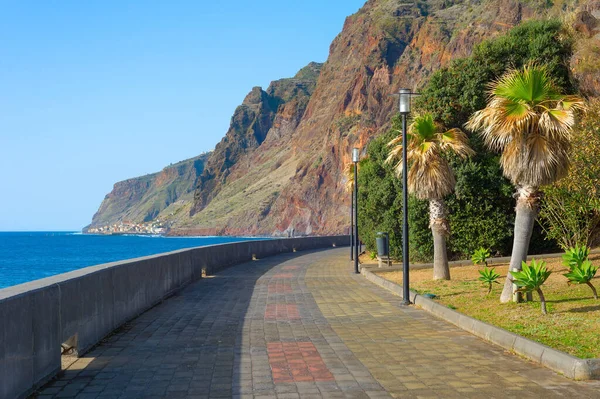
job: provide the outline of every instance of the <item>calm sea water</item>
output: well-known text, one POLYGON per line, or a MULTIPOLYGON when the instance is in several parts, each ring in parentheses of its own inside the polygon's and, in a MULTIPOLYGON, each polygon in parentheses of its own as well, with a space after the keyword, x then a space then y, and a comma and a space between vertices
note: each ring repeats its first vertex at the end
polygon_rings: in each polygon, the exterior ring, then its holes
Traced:
POLYGON ((257 239, 257 238, 222 237, 165 237, 143 236, 118 236, 84 235, 76 233, 54 232, 0 232, 0 289, 10 286, 98 264, 161 253, 186 248, 216 244, 257 239))

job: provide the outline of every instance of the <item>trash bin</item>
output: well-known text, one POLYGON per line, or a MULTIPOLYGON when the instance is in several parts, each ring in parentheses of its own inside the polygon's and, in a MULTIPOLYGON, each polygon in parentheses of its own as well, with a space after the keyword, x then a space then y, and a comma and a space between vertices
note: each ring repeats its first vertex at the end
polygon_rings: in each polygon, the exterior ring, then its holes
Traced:
POLYGON ((388 233, 384 232, 378 232, 376 237, 376 241, 377 251, 379 257, 388 257, 389 253, 388 249, 389 247, 388 243, 389 241, 389 237, 388 233))

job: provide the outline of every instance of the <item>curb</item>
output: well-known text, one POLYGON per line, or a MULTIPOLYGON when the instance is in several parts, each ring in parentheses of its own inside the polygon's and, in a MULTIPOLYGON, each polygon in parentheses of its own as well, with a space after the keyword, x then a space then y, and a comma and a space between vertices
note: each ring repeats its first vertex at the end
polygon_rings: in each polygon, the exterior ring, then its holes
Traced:
MULTIPOLYGON (((460 313, 411 291, 411 302, 426 311, 478 337, 524 357, 532 361, 574 380, 600 380, 600 359, 581 359, 497 327, 460 313)), ((362 269, 361 274, 369 281, 402 297, 402 286, 378 276, 366 269, 362 269)))

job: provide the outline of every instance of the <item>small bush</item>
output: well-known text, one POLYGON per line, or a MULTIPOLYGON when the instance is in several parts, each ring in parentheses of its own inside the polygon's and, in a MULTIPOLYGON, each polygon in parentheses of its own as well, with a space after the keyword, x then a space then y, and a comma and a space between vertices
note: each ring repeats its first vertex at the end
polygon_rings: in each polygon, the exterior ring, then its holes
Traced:
POLYGON ((536 260, 532 259, 530 267, 526 262, 522 262, 522 271, 511 271, 513 278, 513 282, 519 287, 517 291, 524 292, 529 292, 536 291, 539 295, 543 314, 547 314, 545 298, 541 289, 541 287, 550 275, 552 272, 547 270, 545 261, 536 262, 536 260))
POLYGON ((490 256, 490 252, 487 248, 480 247, 480 248, 476 250, 473 254, 471 259, 475 265, 481 265, 485 263, 486 269, 488 265, 487 260, 490 256))
POLYGON ((562 255, 563 264, 571 270, 572 270, 576 267, 580 267, 588 258, 590 249, 585 246, 579 246, 575 246, 570 248, 562 255))
POLYGON ((595 275, 598 270, 598 267, 592 265, 592 264, 589 260, 585 260, 579 265, 574 266, 569 273, 563 274, 568 280, 568 284, 585 284, 589 286, 593 293, 594 299, 598 299, 597 291, 591 282, 595 275))

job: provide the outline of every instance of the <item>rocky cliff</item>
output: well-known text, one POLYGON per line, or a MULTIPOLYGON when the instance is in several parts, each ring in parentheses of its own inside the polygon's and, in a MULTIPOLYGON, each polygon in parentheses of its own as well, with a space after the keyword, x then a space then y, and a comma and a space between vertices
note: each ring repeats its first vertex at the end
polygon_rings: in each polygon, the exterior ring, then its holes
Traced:
MULTIPOLYGON (((386 128, 398 102, 392 95, 401 87, 419 89, 432 72, 456 58, 468 55, 475 44, 486 38, 502 33, 525 19, 574 11, 570 1, 554 5, 543 0, 436 0, 409 2, 394 0, 369 0, 360 11, 346 19, 343 29, 330 46, 330 54, 325 64, 310 64, 293 78, 275 81, 265 90, 254 88, 235 111, 228 132, 207 159, 195 182, 195 196, 175 210, 167 208, 159 213, 159 217, 169 219, 172 234, 256 234, 273 235, 342 233, 348 229, 349 198, 344 191, 343 166, 350 161, 351 147, 364 148, 370 139, 386 128)), ((579 7, 577 30, 588 31, 589 43, 578 49, 579 57, 574 57, 574 70, 591 90, 598 87, 596 22, 598 6, 594 2, 579 7)), ((139 208, 133 196, 130 208, 139 208)), ((102 206, 95 220, 105 213, 102 206)), ((140 212, 147 217, 153 212, 140 212)))
POLYGON ((211 153, 206 153, 194 158, 183 161, 166 167, 160 172, 126 180, 115 184, 112 191, 104 198, 99 209, 93 217, 91 224, 85 228, 101 227, 123 222, 130 223, 143 223, 153 221, 164 211, 168 208, 174 211, 183 204, 192 202, 195 189, 195 181, 204 169, 204 163, 211 153))
POLYGON ((198 179, 194 205, 191 211, 191 215, 198 213, 220 192, 223 185, 227 180, 230 171, 242 157, 249 155, 264 142, 270 133, 272 139, 282 139, 282 135, 290 135, 293 131, 302 117, 315 86, 322 64, 312 63, 299 71, 292 79, 283 79, 272 82, 265 92, 261 87, 255 87, 246 97, 243 102, 235 111, 230 124, 230 128, 209 159, 203 172, 198 179))

